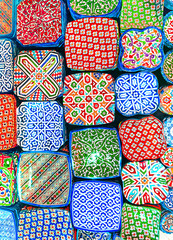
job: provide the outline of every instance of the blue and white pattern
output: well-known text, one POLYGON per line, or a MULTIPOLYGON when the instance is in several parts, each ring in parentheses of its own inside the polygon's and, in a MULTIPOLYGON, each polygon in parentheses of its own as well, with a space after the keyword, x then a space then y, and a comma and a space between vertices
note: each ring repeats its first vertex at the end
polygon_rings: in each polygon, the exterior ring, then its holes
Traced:
POLYGON ((165 200, 162 205, 163 207, 169 210, 173 211, 173 189, 170 189, 166 199, 165 200))
POLYGON ((164 130, 164 134, 166 141, 166 142, 169 146, 173 146, 173 118, 171 117, 167 117, 169 118, 165 118, 163 121, 164 130))
POLYGON ((76 182, 73 186, 72 198, 71 203, 71 212, 72 222, 75 228, 78 229, 90 231, 98 231, 102 232, 119 231, 120 229, 121 216, 122 200, 122 194, 121 187, 118 183, 102 182, 84 181, 86 182, 76 182))
POLYGON ((13 85, 13 44, 11 40, 3 39, 1 39, 0 42, 0 93, 6 93, 12 91, 13 85))
POLYGON ((15 219, 13 213, 11 211, 0 209, 0 240, 15 240, 17 239, 16 235, 17 236, 16 230, 15 219))
POLYGON ((77 240, 109 240, 113 239, 111 237, 111 233, 107 232, 93 232, 81 230, 77 230, 77 240))
POLYGON ((115 100, 116 108, 122 115, 127 116, 133 116, 137 114, 146 115, 154 113, 158 108, 159 104, 158 83, 156 76, 151 73, 145 72, 139 72, 141 73, 133 74, 125 74, 118 77, 115 83, 115 90, 116 98, 115 100))
POLYGON ((17 137, 18 145, 25 151, 39 151, 43 150, 56 151, 64 144, 64 126, 63 109, 57 102, 53 101, 51 102, 27 102, 23 103, 18 107, 17 112, 17 137))

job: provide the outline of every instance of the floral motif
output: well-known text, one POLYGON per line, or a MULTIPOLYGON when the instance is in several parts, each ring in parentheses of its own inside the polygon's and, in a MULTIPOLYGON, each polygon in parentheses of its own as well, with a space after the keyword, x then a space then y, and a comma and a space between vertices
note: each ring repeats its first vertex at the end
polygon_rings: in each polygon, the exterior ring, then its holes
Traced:
POLYGON ((161 71, 163 76, 167 82, 173 83, 173 52, 168 52, 165 57, 164 60, 164 62, 162 66, 161 71))
POLYGON ((169 148, 165 151, 165 152, 160 158, 161 162, 166 166, 169 167, 173 167, 173 148, 171 147, 169 148))
POLYGON ((164 18, 164 25, 163 30, 165 39, 165 43, 168 47, 172 47, 173 45, 173 12, 169 12, 164 18))

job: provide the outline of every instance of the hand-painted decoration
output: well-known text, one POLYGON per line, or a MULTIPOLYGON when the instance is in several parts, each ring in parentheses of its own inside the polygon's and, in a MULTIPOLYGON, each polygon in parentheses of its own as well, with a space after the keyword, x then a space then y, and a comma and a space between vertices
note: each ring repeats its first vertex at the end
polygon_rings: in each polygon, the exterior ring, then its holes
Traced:
POLYGON ((101 0, 100 1, 90 0, 83 0, 79 1, 75 0, 68 0, 68 4, 70 12, 73 18, 76 19, 87 17, 97 16, 108 17, 118 17, 120 12, 121 6, 121 1, 119 0, 112 0, 114 1, 109 0, 105 1, 101 0))
POLYGON ((119 137, 116 129, 98 128, 92 129, 78 130, 70 133, 70 151, 72 163, 74 174, 74 176, 78 177, 87 178, 107 178, 116 177, 120 176, 121 164, 121 149, 119 137))
POLYGON ((167 149, 163 155, 162 155, 160 159, 163 164, 168 167, 173 167, 173 148, 171 147, 169 148, 167 148, 167 149))
POLYGON ((169 86, 163 87, 163 88, 159 90, 160 103, 159 110, 166 114, 173 115, 173 85, 171 85, 169 86))
POLYGON ((68 157, 67 155, 58 153, 38 152, 34 152, 32 153, 22 153, 20 156, 20 160, 18 170, 18 189, 20 201, 28 204, 42 207, 46 206, 57 207, 67 206, 69 203, 71 184, 71 174, 68 157))
POLYGON ((128 160, 133 161, 141 161, 147 159, 157 159, 161 157, 165 152, 167 148, 167 145, 163 134, 164 132, 162 123, 158 119, 153 116, 148 116, 150 117, 146 117, 139 120, 131 119, 124 122, 120 124, 119 132, 120 138, 122 142, 122 151, 124 155, 128 160))
POLYGON ((81 19, 68 23, 66 30, 65 43, 65 51, 67 67, 73 70, 95 71, 102 70, 112 70, 116 68, 118 60, 119 44, 118 45, 119 37, 118 28, 118 24, 114 19, 95 17, 90 18, 85 18, 81 19))
POLYGON ((166 177, 167 185, 172 188, 173 188, 173 168, 167 168, 165 172, 164 173, 166 177))
POLYGON ((121 235, 122 239, 135 240, 143 239, 146 240, 159 240, 159 226, 160 222, 161 212, 160 210, 153 207, 141 206, 136 206, 125 203, 124 204, 122 210, 122 222, 121 235))
POLYGON ((0 206, 10 206, 16 202, 17 194, 16 179, 16 175, 14 163, 12 157, 2 154, 0 154, 0 206))
POLYGON ((97 125, 110 123, 114 121, 115 109, 115 100, 114 85, 114 81, 111 75, 107 74, 95 73, 79 73, 67 76, 66 77, 64 83, 64 87, 63 102, 66 122, 70 124, 81 125, 97 125))
POLYGON ((5 151, 10 149, 16 147, 17 142, 16 139, 16 109, 17 105, 16 104, 16 100, 14 96, 10 94, 2 94, 4 95, 0 95, 0 149, 1 151, 5 151))
POLYGON ((13 61, 14 47, 13 42, 9 39, 1 39, 0 42, 0 93, 2 93, 11 92, 13 88, 13 61))
POLYGON ((140 30, 141 29, 131 29, 124 32, 121 36, 120 40, 120 44, 121 50, 119 58, 119 66, 120 70, 127 71, 136 72, 134 71, 145 70, 154 71, 159 68, 161 67, 163 60, 164 52, 163 54, 162 45, 162 33, 158 28, 152 27, 148 27, 148 28, 140 30))
POLYGON ((63 26, 65 19, 64 20, 65 15, 64 10, 65 12, 65 5, 62 1, 58 0, 46 0, 48 1, 42 0, 22 0, 17 7, 17 39, 21 45, 40 45, 45 46, 49 44, 50 47, 52 44, 61 45, 64 37, 62 35, 64 31, 63 26))
POLYGON ((88 231, 78 230, 77 233, 77 240, 82 240, 80 239, 87 240, 109 240, 113 239, 111 237, 111 233, 107 232, 92 232, 88 231))
POLYGON ((154 26, 159 28, 162 29, 163 23, 163 19, 164 1, 162 0, 153 0, 155 1, 146 0, 144 1, 122 0, 122 5, 120 19, 120 26, 121 32, 122 32, 128 29, 135 28, 141 29, 145 28, 149 26, 154 26))
POLYGON ((116 108, 122 115, 127 116, 133 116, 137 114, 145 115, 154 113, 158 108, 159 103, 158 86, 158 81, 156 77, 156 76, 151 73, 145 72, 139 72, 141 73, 133 74, 128 74, 120 75, 117 79, 115 83, 115 98, 116 96, 115 104, 116 108))
POLYGON ((173 118, 171 117, 167 117, 169 118, 166 118, 163 120, 164 134, 166 141, 166 142, 168 145, 169 146, 173 146, 173 118))
POLYGON ((63 109, 57 102, 53 101, 51 102, 24 102, 18 107, 17 112, 17 137, 18 145, 25 151, 43 151, 41 150, 57 151, 63 145, 64 141, 64 128, 63 109))
POLYGON ((19 217, 18 236, 18 240, 22 240, 27 239, 25 240, 33 239, 48 240, 53 239, 74 240, 73 236, 74 232, 72 226, 69 212, 65 210, 55 209, 40 209, 38 210, 29 210, 31 211, 23 210, 21 211, 19 217))
POLYGON ((166 178, 164 173, 163 172, 165 171, 165 167, 158 161, 148 160, 150 161, 136 162, 132 162, 128 163, 123 167, 122 172, 123 190, 125 198, 130 202, 134 204, 142 205, 143 204, 158 204, 162 202, 166 199, 169 190, 167 184, 166 178))
POLYGON ((163 65, 161 67, 161 72, 166 81, 170 83, 173 83, 173 51, 171 52, 169 52, 165 55, 163 65))
POLYGON ((15 219, 14 213, 11 211, 3 209, 0 209, 0 239, 3 240, 17 240, 17 233, 15 219))
POLYGON ((169 12, 164 18, 164 24, 163 28, 164 38, 164 44, 168 47, 173 47, 173 12, 169 12))
POLYGON ((161 231, 165 232, 165 233, 169 234, 173 233, 173 213, 168 211, 164 211, 162 214, 160 223, 160 227, 161 231))
POLYGON ((22 100, 53 100, 62 95, 63 88, 63 84, 62 80, 63 76, 63 59, 59 53, 55 51, 51 50, 34 50, 30 51, 23 51, 19 53, 15 59, 14 68, 14 91, 17 96, 22 100))
POLYGON ((171 188, 170 187, 169 192, 166 198, 162 204, 163 208, 165 208, 169 210, 173 211, 173 189, 171 188))
POLYGON ((82 182, 76 182, 73 186, 72 198, 71 203, 71 215, 73 226, 78 229, 89 231, 99 231, 103 232, 118 231, 120 230, 121 221, 121 217, 122 199, 121 187, 118 183, 102 182, 96 181, 98 182, 87 181, 82 182))
POLYGON ((164 0, 164 5, 167 9, 172 10, 173 10, 173 1, 171 0, 164 0))

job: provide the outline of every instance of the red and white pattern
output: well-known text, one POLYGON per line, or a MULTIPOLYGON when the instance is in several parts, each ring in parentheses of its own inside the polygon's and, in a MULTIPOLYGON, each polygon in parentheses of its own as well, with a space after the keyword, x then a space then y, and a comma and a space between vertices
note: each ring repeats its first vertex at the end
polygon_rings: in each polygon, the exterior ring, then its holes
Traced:
POLYGON ((118 43, 119 37, 118 29, 118 25, 116 21, 112 19, 104 18, 96 17, 98 18, 92 17, 94 18, 87 18, 81 19, 68 23, 66 31, 65 42, 65 53, 66 57, 67 67, 76 70, 86 70, 91 71, 112 69, 116 68, 117 64, 119 47, 118 43))
POLYGON ((167 147, 166 141, 163 134, 163 126, 161 122, 156 118, 153 116, 149 116, 151 117, 146 117, 139 120, 131 119, 133 120, 128 120, 124 122, 120 125, 119 132, 120 137, 122 142, 122 151, 124 155, 128 160, 133 161, 141 161, 145 159, 157 159, 161 157, 164 153, 166 151, 167 147))

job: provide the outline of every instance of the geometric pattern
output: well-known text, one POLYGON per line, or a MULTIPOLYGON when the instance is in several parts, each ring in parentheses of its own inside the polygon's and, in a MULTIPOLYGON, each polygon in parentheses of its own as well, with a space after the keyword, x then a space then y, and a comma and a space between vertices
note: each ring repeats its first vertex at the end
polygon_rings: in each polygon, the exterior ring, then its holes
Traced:
POLYGON ((142 72, 141 72, 134 75, 135 74, 128 74, 120 75, 117 79, 115 83, 115 94, 116 98, 115 102, 116 108, 121 114, 128 117, 131 116, 138 114, 145 115, 154 113, 157 109, 159 104, 158 85, 158 82, 156 77, 152 73, 142 72))
POLYGON ((55 101, 47 102, 23 102, 17 109, 17 138, 18 144, 22 149, 24 151, 57 151, 64 143, 64 129, 63 108, 55 101))
POLYGON ((120 26, 121 32, 122 32, 128 29, 135 28, 143 29, 149 26, 154 26, 159 28, 162 29, 163 23, 164 0, 152 0, 154 1, 148 0, 143 1, 139 0, 135 1, 131 0, 122 0, 122 6, 120 18, 120 26))
POLYGON ((165 151, 165 152, 160 158, 161 162, 166 166, 169 167, 173 167, 173 148, 171 147, 169 148, 165 151))
POLYGON ((120 50, 121 48, 119 59, 119 68, 124 71, 130 71, 132 72, 140 70, 145 70, 154 71, 159 68, 162 65, 163 59, 164 54, 162 48, 162 39, 163 41, 162 32, 157 28, 153 27, 149 27, 147 28, 142 30, 138 29, 131 29, 126 31, 121 35, 120 42, 120 50))
POLYGON ((164 62, 162 66, 161 67, 161 72, 166 81, 172 84, 173 82, 173 51, 171 51, 167 53, 164 58, 164 62))
POLYGON ((164 23, 163 28, 164 38, 165 42, 163 43, 168 47, 173 47, 173 13, 171 12, 170 12, 165 16, 164 17, 164 21, 163 25, 164 23))
POLYGON ((168 211, 163 211, 165 212, 162 212, 160 223, 160 230, 168 234, 169 234, 173 233, 173 213, 168 211))
POLYGON ((119 134, 122 144, 122 151, 124 155, 128 160, 133 161, 141 161, 145 159, 157 159, 161 157, 165 152, 167 148, 167 145, 164 136, 164 131, 163 126, 159 119, 158 119, 153 116, 149 116, 138 120, 133 119, 127 120, 120 125, 119 130, 119 134))
POLYGON ((136 162, 132 162, 128 163, 123 167, 122 172, 123 189, 124 195, 129 202, 135 204, 139 205, 146 204, 158 204, 164 201, 166 198, 168 194, 168 188, 166 179, 164 173, 165 167, 158 161, 148 160, 150 161, 136 162))
POLYGON ((0 33, 1 37, 5 37, 3 36, 8 35, 9 38, 12 33, 13 35, 13 29, 15 22, 14 16, 15 8, 15 1, 11 0, 2 0, 0 3, 0 33))
POLYGON ((16 177, 15 169, 14 164, 12 157, 6 155, 0 154, 0 206, 9 206, 15 203, 16 201, 17 194, 16 177))
POLYGON ((77 240, 83 239, 84 240, 109 240, 113 239, 111 237, 111 233, 107 232, 92 232, 80 230, 77 230, 77 240))
POLYGON ((159 90, 160 103, 159 110, 163 112, 164 113, 171 115, 173 115, 173 87, 171 84, 170 86, 164 87, 163 88, 159 90))
POLYGON ((71 217, 73 225, 76 229, 79 229, 89 231, 107 232, 114 231, 119 231, 121 226, 121 219, 122 197, 121 186, 117 183, 93 181, 84 181, 82 182, 76 182, 73 186, 72 196, 71 203, 71 217))
POLYGON ((167 119, 166 117, 163 121, 164 132, 164 136, 166 140, 167 145, 172 146, 173 146, 173 118, 169 117, 167 119))
POLYGON ((110 74, 92 73, 80 73, 71 75, 65 77, 64 84, 64 90, 63 101, 65 118, 66 122, 70 124, 81 125, 98 125, 103 124, 110 123, 114 121, 115 109, 115 105, 114 80, 110 74))
POLYGON ((69 160, 67 155, 60 153, 33 152, 31 153, 22 153, 20 156, 20 160, 18 170, 18 189, 20 201, 30 205, 33 205, 41 207, 49 206, 54 207, 58 207, 65 206, 69 204, 70 191, 71 185, 71 176, 69 166, 69 160))
POLYGON ((16 109, 17 105, 16 104, 16 100, 14 96, 10 94, 1 94, 0 97, 0 151, 7 150, 16 147, 17 142, 16 141, 16 109))
POLYGON ((119 47, 118 40, 119 42, 118 24, 115 20, 107 18, 95 17, 85 18, 74 21, 68 23, 66 30, 65 41, 65 52, 67 67, 74 70, 93 71, 104 70, 108 70, 115 69, 117 65, 119 47))
POLYGON ((61 5, 61 1, 59 0, 23 0, 18 4, 17 9, 17 39, 22 45, 39 44, 50 43, 54 43, 60 38, 62 33, 62 29, 61 24, 62 24, 61 5))
POLYGON ((12 91, 13 85, 13 48, 14 48, 12 40, 2 39, 0 41, 0 93, 3 93, 12 91))
POLYGON ((173 188, 173 168, 167 168, 164 173, 168 187, 173 188))
POLYGON ((8 210, 0 209, 0 240, 17 240, 17 233, 16 229, 17 231, 15 224, 16 226, 15 218, 13 212, 8 210))
POLYGON ((62 74, 63 68, 62 70, 63 59, 59 53, 55 51, 51 50, 33 50, 31 51, 23 51, 19 53, 15 59, 14 68, 14 91, 17 96, 22 100, 38 100, 42 101, 47 100, 54 100, 58 97, 62 95, 63 86, 62 79, 62 74))
POLYGON ((116 129, 100 128, 92 128, 94 129, 79 130, 75 131, 75 130, 70 133, 70 149, 71 153, 70 154, 73 168, 73 172, 75 177, 90 178, 107 178, 116 177, 120 176, 121 156, 121 147, 119 137, 116 129))
POLYGON ((167 197, 162 204, 163 207, 169 210, 173 211, 173 189, 169 189, 169 193, 168 193, 167 197))
POLYGON ((65 210, 55 209, 35 209, 31 210, 22 210, 19 215, 18 237, 18 240, 29 240, 33 239, 37 240, 74 240, 73 236, 74 234, 69 212, 65 210))
POLYGON ((121 236, 123 239, 130 240, 159 240, 159 226, 160 222, 161 212, 159 209, 153 207, 143 206, 135 206, 125 203, 124 204, 122 210, 122 221, 121 236))

